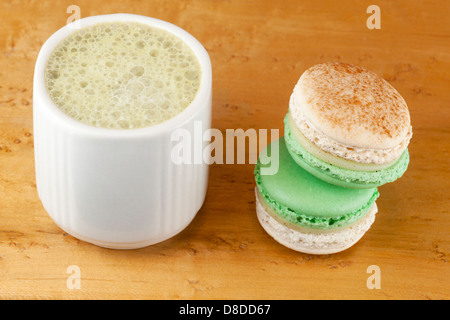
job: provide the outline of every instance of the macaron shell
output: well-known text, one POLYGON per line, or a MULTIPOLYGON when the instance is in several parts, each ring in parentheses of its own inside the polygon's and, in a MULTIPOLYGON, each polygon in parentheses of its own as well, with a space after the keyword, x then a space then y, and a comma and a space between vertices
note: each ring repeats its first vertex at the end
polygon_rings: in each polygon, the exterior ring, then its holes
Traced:
POLYGON ((357 66, 339 62, 330 62, 313 66, 303 73, 294 89, 294 94, 298 103, 297 107, 308 121, 319 131, 335 141, 348 146, 363 148, 386 149, 395 147, 401 144, 407 136, 410 128, 410 115, 406 102, 396 89, 386 81, 373 72, 357 66))
POLYGON ((305 171, 292 159, 286 147, 284 137, 269 144, 266 150, 262 152, 255 167, 255 178, 257 186, 266 203, 287 221, 302 226, 323 229, 336 228, 350 224, 364 216, 379 195, 376 188, 368 189, 349 189, 326 183, 305 171), (273 175, 260 175, 260 166, 268 162, 266 154, 271 152, 276 146, 279 150, 279 168, 277 173, 273 175))
POLYGON ((322 180, 335 185, 347 188, 352 188, 361 189, 378 187, 387 183, 392 182, 401 177, 407 169, 409 162, 409 154, 407 148, 396 163, 388 168, 377 171, 357 171, 341 168, 325 162, 313 156, 305 150, 293 135, 288 122, 288 117, 286 116, 284 121, 285 125, 285 139, 287 148, 293 159, 297 164, 313 175, 322 180))

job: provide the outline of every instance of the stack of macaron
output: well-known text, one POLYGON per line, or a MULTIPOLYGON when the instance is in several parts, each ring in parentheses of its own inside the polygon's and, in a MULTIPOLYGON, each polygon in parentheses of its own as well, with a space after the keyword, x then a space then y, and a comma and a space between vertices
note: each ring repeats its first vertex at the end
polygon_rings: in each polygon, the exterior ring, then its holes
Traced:
POLYGON ((376 200, 379 195, 377 187, 394 181, 403 175, 409 164, 408 145, 412 136, 412 130, 408 108, 402 96, 386 81, 374 73, 357 66, 341 63, 324 63, 312 67, 303 73, 290 96, 289 108, 284 121, 284 137, 272 142, 260 155, 255 167, 256 193, 256 210, 259 221, 268 234, 285 246, 300 252, 315 254, 330 254, 344 250, 352 246, 364 235, 374 222, 377 211, 376 200), (263 169, 271 161, 278 161, 276 174, 263 174, 263 169), (268 154, 279 154, 277 159, 269 158, 268 154))

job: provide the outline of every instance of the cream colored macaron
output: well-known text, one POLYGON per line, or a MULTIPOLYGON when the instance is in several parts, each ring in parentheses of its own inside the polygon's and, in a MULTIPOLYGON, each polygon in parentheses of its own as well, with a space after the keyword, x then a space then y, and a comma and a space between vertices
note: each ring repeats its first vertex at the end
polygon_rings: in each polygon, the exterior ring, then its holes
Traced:
POLYGON ((409 111, 405 101, 395 88, 376 74, 357 66, 336 62, 316 65, 307 70, 303 73, 294 89, 289 109, 296 125, 306 137, 321 148, 333 155, 358 162, 380 164, 392 161, 399 158, 401 154, 407 147, 412 134, 409 111))

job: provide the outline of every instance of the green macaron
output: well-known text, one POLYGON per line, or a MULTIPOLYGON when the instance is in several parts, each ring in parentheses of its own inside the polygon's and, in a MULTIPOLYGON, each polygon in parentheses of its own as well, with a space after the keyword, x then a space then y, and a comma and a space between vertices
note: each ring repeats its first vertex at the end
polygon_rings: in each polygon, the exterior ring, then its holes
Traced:
POLYGON ((316 254, 325 254, 337 252, 347 249, 359 240, 370 227, 374 220, 376 211, 375 201, 379 195, 377 188, 354 189, 337 186, 326 182, 310 174, 295 162, 288 151, 284 137, 271 143, 260 155, 255 168, 257 211, 259 220, 264 229, 275 239, 282 244, 297 251, 316 254), (261 174, 264 167, 273 166, 273 161, 277 161, 278 172, 268 175, 261 174))

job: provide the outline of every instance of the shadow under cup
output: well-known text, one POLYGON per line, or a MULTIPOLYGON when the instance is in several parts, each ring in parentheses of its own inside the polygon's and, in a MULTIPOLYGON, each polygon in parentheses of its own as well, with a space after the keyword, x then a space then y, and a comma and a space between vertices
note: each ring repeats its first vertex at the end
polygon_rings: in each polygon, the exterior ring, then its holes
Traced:
POLYGON ((90 126, 73 119, 60 110, 48 95, 44 75, 46 63, 51 53, 61 41, 74 31, 70 24, 57 31, 44 44, 38 56, 35 68, 33 95, 33 117, 36 179, 38 194, 48 214, 60 228, 77 238, 104 247, 122 249, 140 248, 160 242, 172 237, 184 229, 192 220, 204 202, 208 179, 208 163, 179 163, 172 160, 171 156, 174 143, 171 138, 174 130, 181 129, 191 134, 191 154, 194 154, 194 145, 199 142, 204 148, 206 142, 193 140, 202 139, 203 135, 194 134, 194 124, 201 124, 203 133, 211 127, 212 75, 210 58, 202 45, 191 35, 175 25, 153 18, 129 14, 113 14, 85 18, 77 21, 84 27, 103 22, 137 22, 163 29, 181 38, 191 49, 197 58, 201 69, 201 80, 198 92, 192 103, 182 112, 165 122, 147 128, 116 130, 90 126))

